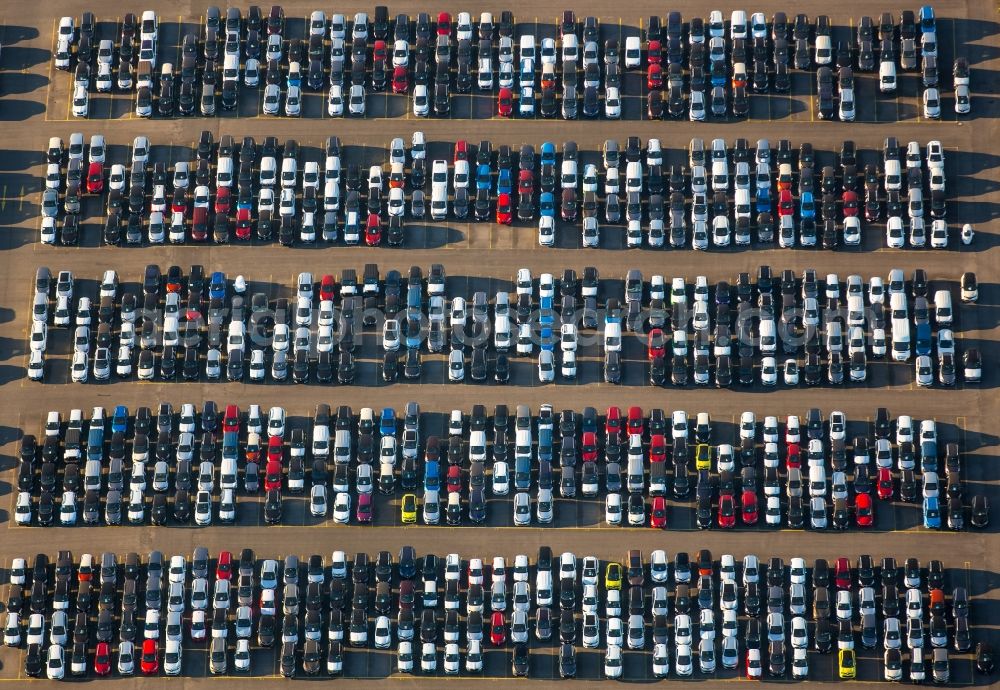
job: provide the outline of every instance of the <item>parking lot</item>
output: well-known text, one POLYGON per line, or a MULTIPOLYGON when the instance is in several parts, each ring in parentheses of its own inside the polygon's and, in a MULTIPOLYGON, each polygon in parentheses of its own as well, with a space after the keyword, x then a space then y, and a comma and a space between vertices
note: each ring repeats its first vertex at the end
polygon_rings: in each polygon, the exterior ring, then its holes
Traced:
MULTIPOLYGON (((408 97, 369 93, 367 119, 329 119, 322 94, 306 91, 300 119, 261 115, 262 89, 241 88, 238 109, 217 116, 142 120, 134 116, 135 92, 94 95, 88 120, 71 116, 72 76, 51 67, 58 16, 95 12, 99 37, 115 37, 122 12, 154 8, 160 14, 160 61, 180 52, 181 36, 202 27, 202 4, 153 2, 129 7, 75 0, 60 5, 20 6, 4 18, 0 106, 0 251, 4 260, 0 289, 0 461, 0 582, 7 582, 11 559, 57 550, 186 553, 203 544, 212 554, 251 546, 259 556, 389 550, 411 543, 419 552, 484 557, 536 552, 539 545, 620 561, 630 549, 747 554, 834 558, 864 554, 944 559, 949 583, 970 589, 974 640, 1000 645, 996 515, 988 530, 959 532, 923 530, 919 504, 878 504, 874 531, 818 532, 783 529, 697 530, 693 502, 670 503, 668 531, 606 526, 601 499, 557 499, 552 526, 513 527, 511 497, 489 499, 486 527, 400 525, 399 490, 391 500, 378 496, 374 526, 343 526, 309 516, 307 496, 285 497, 282 525, 264 525, 261 497, 240 497, 236 526, 20 528, 13 524, 20 433, 39 433, 48 410, 154 406, 159 402, 280 405, 289 411, 291 428, 306 424, 317 403, 401 410, 412 399, 427 413, 422 434, 444 433, 448 411, 476 404, 606 410, 611 405, 710 412, 718 426, 716 443, 735 439, 740 413, 804 415, 808 409, 843 410, 857 425, 871 421, 877 407, 937 422, 942 441, 960 443, 966 497, 983 492, 1000 505, 997 383, 1000 249, 994 226, 1000 204, 997 106, 988 86, 994 79, 1000 42, 994 2, 936 2, 943 65, 948 70, 959 45, 972 66, 973 115, 956 122, 947 88, 941 123, 920 117, 919 75, 904 75, 895 99, 877 93, 876 75, 860 75, 856 123, 815 121, 815 72, 792 72, 792 94, 753 94, 747 121, 651 122, 645 118, 646 80, 638 73, 625 74, 622 121, 498 119, 495 94, 453 95, 450 119, 415 119, 408 97), (272 299, 291 294, 299 271, 334 274, 373 262, 385 271, 444 264, 449 295, 511 289, 517 269, 527 267, 535 274, 597 266, 603 281, 622 281, 633 267, 647 276, 707 276, 710 284, 768 264, 772 269, 885 277, 891 268, 925 269, 932 282, 953 288, 965 270, 978 273, 979 303, 957 307, 955 333, 962 347, 978 346, 985 362, 982 383, 924 389, 914 385, 912 364, 870 363, 867 383, 833 387, 650 387, 643 341, 626 337, 622 386, 603 384, 598 346, 583 353, 576 383, 539 384, 531 363, 514 359, 509 384, 448 384, 445 356, 427 355, 420 384, 381 381, 378 336, 368 329, 359 343, 357 373, 353 386, 284 383, 150 382, 69 383, 70 332, 52 332, 46 384, 26 379, 33 277, 38 266, 74 271, 82 294, 95 293, 103 270, 113 267, 124 282, 139 283, 146 264, 192 266, 248 277, 248 293, 263 291, 272 299), (588 162, 607 138, 658 137, 663 143, 666 165, 683 162, 690 137, 811 142, 821 167, 847 138, 875 159, 886 135, 905 142, 940 140, 947 151, 948 223, 954 235, 948 249, 886 249, 884 224, 866 225, 861 247, 832 250, 751 246, 712 251, 625 249, 625 226, 607 226, 599 249, 582 249, 579 224, 557 223, 556 247, 539 247, 537 224, 515 222, 513 227, 469 221, 407 222, 403 247, 280 246, 275 242, 109 248, 101 244, 104 202, 84 197, 80 247, 42 246, 38 238, 47 141, 53 136, 105 134, 111 161, 125 162, 132 137, 146 135, 155 148, 150 162, 191 159, 204 128, 219 136, 295 139, 320 162, 324 137, 338 134, 352 163, 383 163, 390 138, 425 132, 429 158, 448 156, 455 139, 511 144, 576 141, 588 162), (956 233, 965 222, 977 226, 974 244, 961 246, 956 233)), ((425 689, 446 682, 514 687, 510 651, 485 646, 483 678, 395 674, 393 651, 347 650, 344 679, 387 679, 425 689)), ((665 9, 645 1, 623 10, 621 19, 599 2, 570 3, 579 19, 592 14, 600 19, 602 40, 640 34, 640 18, 665 9)), ((847 38, 855 17, 899 8, 852 2, 834 8, 813 1, 764 10, 831 14, 835 36, 847 38)), ((562 6, 545 8, 518 0, 507 4, 517 21, 516 35, 556 36, 562 6)), ((206 646, 186 646, 183 682, 190 688, 211 688, 206 646)), ((530 683, 556 687, 558 644, 534 647, 530 683)), ((251 678, 261 687, 284 687, 275 650, 254 649, 251 678)), ((1 648, 0 682, 55 684, 23 676, 23 649, 1 648)), ((952 654, 952 685, 989 685, 996 680, 974 673, 972 654, 952 654)), ((625 651, 625 680, 652 683, 649 644, 645 652, 625 651)), ((577 685, 601 683, 602 651, 580 649, 577 685)), ((810 682, 837 682, 837 656, 810 654, 810 682)), ((311 4, 296 0, 284 4, 289 35, 304 36, 311 4)), ((448 2, 389 6, 390 14, 491 9, 448 2)), ((859 682, 882 683, 881 657, 859 649, 859 682)), ((742 670, 693 677, 710 688, 745 679, 742 670)), ((710 9, 688 1, 674 7, 687 17, 710 9)), ((354 1, 336 12, 372 11, 354 1)), ((115 679, 117 685, 170 682, 115 679)))

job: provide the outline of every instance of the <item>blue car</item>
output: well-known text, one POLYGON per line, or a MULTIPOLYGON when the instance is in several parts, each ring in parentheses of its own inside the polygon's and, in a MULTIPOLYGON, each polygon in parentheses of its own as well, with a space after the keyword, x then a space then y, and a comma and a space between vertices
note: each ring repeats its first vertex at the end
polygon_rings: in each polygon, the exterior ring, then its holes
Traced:
POLYGON ((936 21, 934 11, 931 6, 922 6, 919 11, 919 20, 921 32, 936 32, 936 21))
POLYGON ((101 426, 93 426, 89 427, 86 453, 87 460, 91 460, 102 461, 104 456, 104 428, 101 426))
POLYGON ((393 436, 396 432, 396 416, 393 408, 384 408, 381 412, 379 424, 379 432, 381 436, 393 436))
POLYGON ((540 217, 555 217, 555 208, 554 195, 550 192, 544 192, 540 195, 539 202, 539 211, 540 217))
POLYGON ((915 350, 917 355, 931 355, 932 340, 930 324, 925 322, 916 325, 915 344, 915 350))
POLYGON ((127 429, 129 414, 128 408, 123 405, 117 405, 114 411, 111 422, 111 427, 112 433, 120 432, 125 433, 127 429))
POLYGON ((512 194, 512 178, 510 170, 506 168, 501 168, 499 171, 497 181, 497 194, 512 194))
POLYGON ((555 343, 554 342, 553 332, 551 328, 547 327, 542 327, 540 333, 540 349, 546 351, 553 352, 555 343))
POLYGON ((769 191, 769 189, 765 187, 758 187, 755 200, 755 208, 757 213, 771 212, 771 201, 769 191))
POLYGON ((802 193, 800 200, 800 215, 801 219, 815 219, 815 203, 813 195, 809 190, 802 193))
POLYGON ((486 164, 482 164, 477 167, 476 180, 477 190, 490 190, 491 171, 489 165, 486 164))
POLYGON ((540 161, 541 165, 550 164, 554 166, 556 162, 556 150, 554 144, 551 142, 544 142, 541 147, 541 152, 540 161))
POLYGON ((928 497, 923 500, 923 526, 927 529, 941 529, 941 515, 939 505, 938 497, 928 497))
POLYGON ((224 299, 226 295, 226 277, 224 273, 220 271, 212 273, 209 284, 209 295, 210 299, 224 299))
POLYGON ((424 488, 425 492, 430 491, 436 491, 440 489, 440 478, 438 462, 433 460, 426 462, 424 472, 424 488))

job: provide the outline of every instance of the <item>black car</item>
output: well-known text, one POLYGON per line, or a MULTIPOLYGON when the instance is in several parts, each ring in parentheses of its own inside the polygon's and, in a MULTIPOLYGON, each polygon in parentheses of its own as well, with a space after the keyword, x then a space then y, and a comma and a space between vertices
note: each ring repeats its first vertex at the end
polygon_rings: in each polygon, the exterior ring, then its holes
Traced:
POLYGON ((990 675, 994 672, 995 666, 995 659, 991 644, 984 642, 979 642, 976 647, 976 668, 979 673, 986 675, 990 675))
POLYGON ((267 524, 279 524, 281 520, 281 515, 282 507, 280 491, 276 488, 268 491, 264 507, 264 519, 267 524))
POLYGON ((576 654, 575 649, 572 644, 561 644, 559 658, 559 670, 561 678, 573 678, 576 674, 576 654))

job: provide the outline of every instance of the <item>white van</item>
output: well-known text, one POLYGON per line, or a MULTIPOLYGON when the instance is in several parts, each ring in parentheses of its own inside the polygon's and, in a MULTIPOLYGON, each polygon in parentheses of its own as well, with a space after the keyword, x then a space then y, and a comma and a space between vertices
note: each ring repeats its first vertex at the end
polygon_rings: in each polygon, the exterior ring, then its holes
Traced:
POLYGON ((485 462, 487 453, 486 446, 486 432, 483 430, 474 430, 469 432, 469 440, 468 444, 469 458, 470 462, 485 462))
POLYGON ((312 455, 317 459, 321 458, 325 459, 329 454, 329 444, 330 434, 329 427, 321 424, 314 427, 312 437, 312 455))
POLYGON ((759 345, 761 353, 766 354, 774 354, 777 348, 776 325, 774 319, 765 318, 760 321, 760 338, 759 345))
POLYGON ((220 489, 231 489, 235 490, 237 486, 237 466, 235 458, 223 458, 221 466, 220 477, 220 489))
POLYGON ((233 183, 233 159, 229 156, 219 156, 217 164, 217 168, 216 181, 217 187, 231 187, 233 183))
POLYGON ((832 320, 827 323, 825 328, 826 342, 826 350, 831 353, 836 352, 842 352, 843 348, 843 334, 841 322, 836 320, 832 320))
POLYGON ((640 67, 642 55, 640 38, 637 36, 628 36, 625 42, 625 69, 634 69, 640 67))
POLYGON ((847 321, 848 327, 863 327, 865 322, 865 316, 863 298, 861 295, 849 295, 847 302, 847 321))
POLYGON ((630 454, 628 459, 627 478, 627 487, 630 492, 641 492, 644 487, 644 470, 642 457, 630 454))
POLYGON ((909 321, 905 320, 894 320, 892 328, 892 355, 894 360, 904 362, 908 361, 911 355, 910 342, 910 328, 909 321))
POLYGON ((224 59, 223 74, 223 81, 239 82, 239 77, 240 67, 239 56, 234 54, 227 54, 224 59))
POLYGON ((536 60, 536 45, 534 35, 529 34, 520 36, 519 51, 519 55, 521 60, 527 59, 536 60))
POLYGON ((606 323, 604 331, 604 346, 605 352, 617 352, 621 350, 621 323, 606 323))
POLYGON ((494 339, 495 348, 500 352, 505 352, 510 349, 511 341, 511 326, 509 316, 499 316, 495 318, 494 339))
POLYGON ((743 218, 751 219, 752 209, 749 189, 737 189, 735 192, 735 215, 736 219, 743 218))
POLYGON ((515 458, 531 458, 532 440, 531 429, 517 429, 515 437, 515 458))
POLYGON ((345 429, 339 429, 335 431, 334 454, 334 462, 337 464, 346 464, 350 462, 351 456, 351 435, 349 430, 345 429))
POLYGON ((627 164, 626 171, 626 182, 625 191, 626 195, 631 192, 637 192, 641 194, 643 190, 643 175, 642 164, 637 161, 632 161, 627 164))
POLYGON ((885 59, 880 62, 879 75, 880 79, 879 84, 880 91, 883 93, 894 93, 897 87, 896 68, 894 60, 890 59, 885 59))
POLYGON ((435 220, 442 220, 446 219, 448 211, 448 196, 446 186, 434 184, 431 200, 431 218, 435 220))
POLYGON ((715 160, 712 164, 712 176, 711 183, 713 192, 727 192, 729 185, 729 175, 727 162, 723 160, 715 160))
POLYGON ((893 159, 889 159, 884 163, 885 171, 884 185, 886 191, 897 191, 901 190, 902 182, 900 161, 893 159))
POLYGON ((935 321, 939 327, 952 324, 953 320, 953 312, 951 294, 948 290, 937 290, 934 295, 934 313, 935 321))

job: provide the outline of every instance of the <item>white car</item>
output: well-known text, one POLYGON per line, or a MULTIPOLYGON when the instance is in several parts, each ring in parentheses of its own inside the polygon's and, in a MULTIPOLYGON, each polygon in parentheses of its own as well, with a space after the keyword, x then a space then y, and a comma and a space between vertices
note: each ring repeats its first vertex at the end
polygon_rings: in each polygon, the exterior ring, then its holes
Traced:
POLYGON ((542 350, 539 354, 537 366, 538 372, 538 380, 542 383, 550 383, 554 381, 555 375, 554 356, 552 351, 542 350))
POLYGON ((659 678, 664 678, 669 675, 670 667, 670 659, 668 645, 659 643, 654 646, 652 657, 652 669, 654 677, 659 678))
POLYGON ((349 492, 339 492, 336 496, 334 501, 333 512, 334 521, 340 524, 348 524, 350 520, 351 506, 351 498, 349 492))
POLYGON ((690 92, 689 101, 689 121, 696 122, 702 122, 706 120, 705 99, 704 92, 700 90, 694 90, 690 92))
POLYGON ((605 94, 605 117, 608 119, 620 119, 621 115, 621 100, 618 87, 607 87, 605 94))
POLYGON ((946 248, 948 245, 948 233, 947 224, 944 219, 936 219, 932 222, 931 235, 931 248, 946 248))
POLYGON ((343 87, 339 84, 335 84, 330 87, 327 99, 327 112, 330 117, 341 117, 344 113, 343 87))
POLYGON ((923 100, 923 114, 926 119, 931 119, 938 120, 941 116, 941 108, 939 90, 934 87, 929 87, 923 91, 922 102, 923 100))
POLYGON ((620 525, 622 520, 622 508, 621 495, 617 493, 610 493, 606 496, 605 503, 605 520, 608 525, 620 525))
POLYGON ((263 99, 263 113, 269 115, 278 115, 280 111, 280 87, 276 84, 269 84, 265 87, 263 99))
POLYGON ((693 673, 693 659, 691 646, 678 644, 675 648, 675 661, 674 665, 676 674, 682 677, 690 677, 693 673))
POLYGON ((955 102, 954 109, 956 114, 967 114, 971 112, 971 103, 969 86, 966 84, 960 84, 955 86, 955 102))
POLYGON ((853 88, 848 87, 840 90, 839 112, 838 114, 841 121, 848 122, 853 122, 856 118, 854 92, 853 88))
POLYGON ((72 113, 74 117, 84 118, 88 117, 89 111, 89 94, 86 88, 78 85, 74 89, 72 100, 72 113))
POLYGON ((358 117, 364 117, 366 110, 366 95, 364 86, 357 84, 353 84, 350 89, 348 102, 349 114, 358 117))
POLYGON ((418 84, 414 86, 413 97, 413 113, 415 117, 428 117, 430 113, 430 101, 429 92, 427 86, 423 84, 418 84))
POLYGON ((887 219, 886 230, 886 245, 890 248, 903 248, 905 244, 905 233, 902 218, 898 216, 893 216, 887 219))

